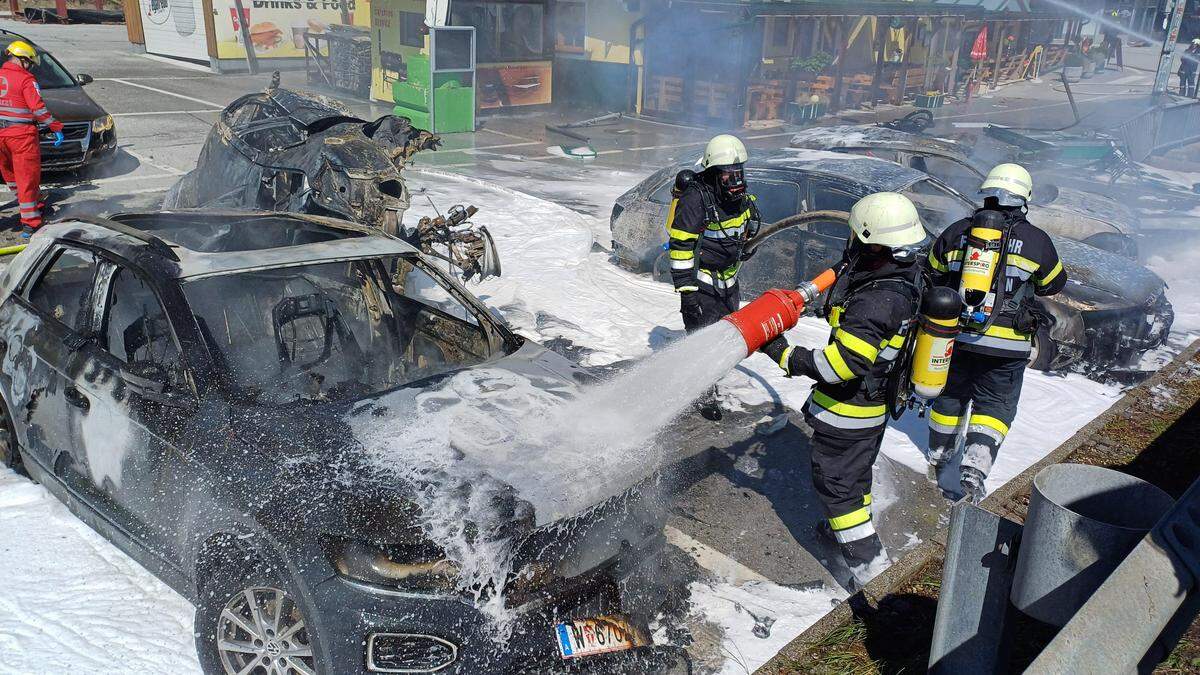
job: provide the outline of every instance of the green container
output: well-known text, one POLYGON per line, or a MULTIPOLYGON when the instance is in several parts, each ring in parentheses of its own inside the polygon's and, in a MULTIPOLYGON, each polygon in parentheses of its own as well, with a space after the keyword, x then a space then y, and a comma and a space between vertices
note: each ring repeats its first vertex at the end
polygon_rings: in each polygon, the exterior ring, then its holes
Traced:
POLYGON ((919 108, 934 109, 939 108, 943 106, 945 97, 943 93, 926 93, 916 95, 914 105, 919 108))
POLYGON ((393 83, 394 114, 410 118, 414 126, 437 133, 474 132, 474 113, 475 103, 473 86, 464 86, 463 80, 470 76, 465 73, 444 73, 436 75, 431 87, 428 55, 417 54, 408 59, 408 80, 393 83))

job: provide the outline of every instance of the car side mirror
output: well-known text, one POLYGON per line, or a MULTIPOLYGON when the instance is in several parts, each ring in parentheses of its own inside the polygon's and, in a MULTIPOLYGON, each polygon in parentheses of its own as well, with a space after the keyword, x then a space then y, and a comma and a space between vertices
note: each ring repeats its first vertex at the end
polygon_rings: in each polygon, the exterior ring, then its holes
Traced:
POLYGON ((94 82, 94 78, 88 74, 79 74, 75 77, 77 81, 80 86, 85 86, 94 82))

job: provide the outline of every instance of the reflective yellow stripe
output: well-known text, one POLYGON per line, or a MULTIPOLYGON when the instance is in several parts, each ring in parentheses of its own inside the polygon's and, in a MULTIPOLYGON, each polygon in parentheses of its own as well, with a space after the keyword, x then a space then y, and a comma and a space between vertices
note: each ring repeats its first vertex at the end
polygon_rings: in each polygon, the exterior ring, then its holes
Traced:
POLYGON ((676 229, 674 228, 669 228, 668 231, 670 238, 682 241, 691 241, 699 238, 699 234, 676 229))
POLYGON ((836 374, 843 380, 847 380, 854 379, 855 375, 846 362, 841 354, 837 344, 831 343, 824 348, 823 353, 836 374))
POLYGON ((946 265, 939 261, 935 253, 932 250, 929 254, 928 259, 931 266, 936 270, 940 272, 947 272, 948 268, 946 265))
POLYGON ((955 416, 945 415, 932 410, 929 411, 931 421, 938 424, 948 426, 957 426, 962 418, 955 416))
POLYGON ((963 255, 963 251, 960 249, 951 251, 946 254, 945 259, 947 263, 955 261, 962 259, 963 255))
POLYGON ((1039 286, 1046 286, 1061 273, 1063 268, 1060 260, 1044 278, 1037 282, 1039 286))
POLYGON ((897 334, 890 339, 886 344, 891 347, 899 349, 904 345, 905 339, 905 334, 897 334))
POLYGON ((738 272, 740 268, 740 263, 732 267, 722 271, 716 273, 713 275, 724 280, 727 280, 735 276, 738 272))
POLYGON ((713 230, 734 229, 743 225, 750 219, 750 211, 746 209, 742 214, 726 220, 715 223, 709 223, 706 229, 713 230))
POLYGON ((1009 429, 1008 425, 996 418, 990 416, 979 414, 972 414, 969 419, 969 424, 973 425, 976 424, 982 425, 998 431, 1002 435, 1007 436, 1009 429))
POLYGON ((877 357, 879 352, 878 348, 862 339, 840 328, 836 331, 835 340, 866 359, 873 363, 877 357))
POLYGON ((936 325, 947 326, 947 327, 956 325, 960 322, 958 318, 946 319, 935 319, 928 317, 926 317, 927 320, 936 325))
POLYGON ((1006 256, 1007 263, 1014 266, 1031 273, 1035 273, 1040 268, 1040 264, 1034 261, 1019 255, 1010 254, 1006 256))
POLYGON ((829 521, 831 528, 835 531, 848 529, 856 526, 871 520, 871 515, 870 510, 865 506, 847 514, 830 518, 829 521))
POLYGON ((886 411, 886 405, 862 406, 840 402, 821 392, 814 389, 812 393, 812 400, 821 407, 840 416, 855 418, 870 418, 884 415, 886 411))
POLYGON ((670 250, 669 255, 670 259, 677 260, 688 260, 694 258, 694 250, 670 250))
POLYGON ((778 362, 779 367, 789 374, 790 374, 789 362, 791 354, 794 348, 793 346, 788 346, 781 355, 778 362))
POLYGON ((984 332, 984 335, 1006 339, 1022 341, 1030 341, 1029 335, 1018 332, 1011 328, 993 325, 984 332))
POLYGON ((864 495, 863 502, 864 506, 870 506, 872 502, 872 497, 870 493, 864 495))
POLYGON ((841 317, 844 311, 844 307, 839 306, 831 308, 831 310, 827 320, 831 327, 838 328, 840 324, 841 317))

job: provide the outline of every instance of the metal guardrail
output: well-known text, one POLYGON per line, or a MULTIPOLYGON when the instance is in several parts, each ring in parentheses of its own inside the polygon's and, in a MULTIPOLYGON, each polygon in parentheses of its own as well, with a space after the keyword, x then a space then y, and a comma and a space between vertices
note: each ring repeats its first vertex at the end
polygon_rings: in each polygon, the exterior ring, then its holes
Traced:
POLYGON ((1119 128, 1131 160, 1140 162, 1152 155, 1176 147, 1200 141, 1200 100, 1192 100, 1156 106, 1123 123, 1119 128))

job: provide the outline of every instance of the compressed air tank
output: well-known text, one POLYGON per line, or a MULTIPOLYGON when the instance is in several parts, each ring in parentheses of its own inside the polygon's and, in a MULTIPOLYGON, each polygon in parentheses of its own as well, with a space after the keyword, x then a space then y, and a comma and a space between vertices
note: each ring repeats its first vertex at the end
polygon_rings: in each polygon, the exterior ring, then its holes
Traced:
POLYGON ((677 173, 672 190, 672 199, 669 206, 666 222, 666 227, 669 231, 673 226, 679 200, 686 188, 696 177, 696 172, 685 169, 677 173))
POLYGON ((914 393, 929 401, 940 395, 946 385, 955 340, 960 330, 959 321, 963 306, 962 298, 954 289, 947 287, 934 287, 927 290, 922 299, 918 321, 910 376, 914 393))
POLYGON ((1003 235, 1004 215, 992 210, 980 210, 975 214, 972 228, 968 231, 961 267, 961 279, 959 291, 963 300, 969 307, 976 308, 981 306, 993 288, 993 283, 999 262, 1003 235))

